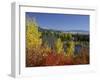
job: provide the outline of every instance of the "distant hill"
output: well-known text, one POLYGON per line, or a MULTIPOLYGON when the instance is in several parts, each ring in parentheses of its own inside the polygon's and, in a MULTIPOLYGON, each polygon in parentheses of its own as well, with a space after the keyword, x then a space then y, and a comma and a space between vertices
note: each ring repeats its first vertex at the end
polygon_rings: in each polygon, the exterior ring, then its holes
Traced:
POLYGON ((63 31, 66 33, 79 34, 83 34, 86 35, 84 34, 88 35, 89 33, 89 31, 81 30, 70 30, 68 31, 63 31))
POLYGON ((56 32, 60 33, 61 32, 65 33, 78 34, 89 35, 89 31, 81 30, 70 30, 66 31, 68 30, 64 31, 60 30, 48 29, 40 28, 39 26, 39 31, 43 32, 46 31, 56 32))

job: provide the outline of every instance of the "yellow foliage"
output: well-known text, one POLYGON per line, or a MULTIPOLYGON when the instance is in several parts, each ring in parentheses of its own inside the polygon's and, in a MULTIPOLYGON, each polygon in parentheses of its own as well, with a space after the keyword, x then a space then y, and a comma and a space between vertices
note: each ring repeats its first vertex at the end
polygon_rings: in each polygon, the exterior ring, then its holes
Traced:
POLYGON ((63 51, 63 44, 60 38, 56 40, 58 41, 55 42, 55 49, 57 53, 59 53, 63 51))
POLYGON ((25 47, 30 48, 37 48, 41 46, 42 41, 41 37, 40 39, 41 34, 38 30, 38 29, 37 25, 33 22, 28 22, 26 26, 27 26, 26 29, 27 29, 26 32, 26 44, 27 46, 25 47))
POLYGON ((74 52, 74 42, 73 41, 69 41, 67 44, 67 56, 73 56, 74 52))

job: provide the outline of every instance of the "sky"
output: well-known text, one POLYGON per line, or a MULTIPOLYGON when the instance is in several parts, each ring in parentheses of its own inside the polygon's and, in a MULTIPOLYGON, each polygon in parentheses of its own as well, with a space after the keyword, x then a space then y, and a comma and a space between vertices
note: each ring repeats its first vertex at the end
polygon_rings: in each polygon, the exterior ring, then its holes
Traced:
POLYGON ((28 18, 32 18, 36 20, 37 24, 42 28, 49 29, 60 30, 64 31, 73 30, 78 30, 89 31, 89 15, 82 15, 76 14, 78 15, 74 14, 61 14, 47 13, 40 13, 26 12, 26 20, 28 18))

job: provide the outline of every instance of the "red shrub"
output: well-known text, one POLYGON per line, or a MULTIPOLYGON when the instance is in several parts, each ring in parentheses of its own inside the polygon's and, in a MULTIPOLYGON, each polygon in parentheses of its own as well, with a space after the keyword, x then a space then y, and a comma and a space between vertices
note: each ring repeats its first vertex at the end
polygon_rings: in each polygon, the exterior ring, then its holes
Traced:
POLYGON ((45 60, 44 65, 51 66, 55 65, 56 63, 56 57, 54 53, 50 53, 46 56, 45 60))
POLYGON ((89 62, 89 57, 88 50, 86 49, 82 49, 82 53, 81 51, 80 55, 74 56, 75 57, 71 56, 68 56, 64 55, 64 53, 63 52, 58 54, 59 53, 57 53, 54 51, 45 51, 45 48, 44 50, 40 48, 36 49, 32 48, 34 49, 30 49, 26 51, 26 66, 28 67, 43 66, 49 66, 64 65, 69 65, 84 64, 88 64, 89 62))
POLYGON ((73 57, 69 56, 66 56, 65 63, 65 65, 73 65, 73 57))
POLYGON ((47 66, 51 66, 62 65, 72 65, 73 63, 73 59, 70 57, 66 57, 64 54, 60 53, 62 54, 51 53, 49 54, 48 55, 45 60, 45 63, 43 63, 47 66))

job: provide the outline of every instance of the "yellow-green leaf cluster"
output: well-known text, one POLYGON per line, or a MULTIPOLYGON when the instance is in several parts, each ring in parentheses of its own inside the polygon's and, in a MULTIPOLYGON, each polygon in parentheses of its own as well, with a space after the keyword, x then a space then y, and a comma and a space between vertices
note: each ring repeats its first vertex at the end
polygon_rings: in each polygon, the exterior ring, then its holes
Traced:
POLYGON ((63 51, 63 44, 60 38, 59 37, 55 43, 55 49, 57 53, 59 53, 63 51))
POLYGON ((38 30, 38 28, 35 22, 29 22, 25 25, 27 26, 26 29, 27 29, 26 32, 26 44, 27 46, 25 47, 30 48, 37 48, 41 46, 42 40, 40 37, 41 37, 41 34, 38 30))
POLYGON ((73 41, 69 41, 68 43, 67 41, 67 56, 73 56, 74 52, 74 42, 73 41))

